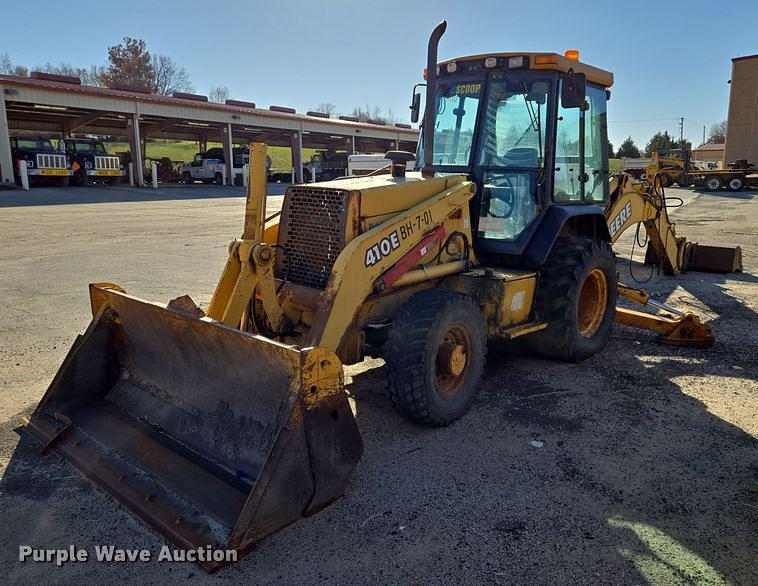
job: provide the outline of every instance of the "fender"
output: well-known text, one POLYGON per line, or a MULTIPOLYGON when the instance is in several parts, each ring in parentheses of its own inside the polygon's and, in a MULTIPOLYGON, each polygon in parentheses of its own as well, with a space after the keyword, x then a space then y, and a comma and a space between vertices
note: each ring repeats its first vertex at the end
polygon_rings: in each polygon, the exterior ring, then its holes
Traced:
POLYGON ((569 225, 575 225, 576 233, 594 237, 611 243, 609 231, 603 209, 598 205, 552 205, 546 211, 541 224, 526 248, 523 258, 526 266, 533 267, 541 266, 545 261, 560 233, 569 225))

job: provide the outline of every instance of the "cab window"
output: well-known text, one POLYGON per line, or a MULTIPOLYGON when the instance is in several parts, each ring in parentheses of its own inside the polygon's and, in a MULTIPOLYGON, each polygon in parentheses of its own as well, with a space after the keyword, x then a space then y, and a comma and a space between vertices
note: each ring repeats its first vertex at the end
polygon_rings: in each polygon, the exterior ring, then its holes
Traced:
POLYGON ((493 240, 510 241, 516 240, 532 222, 538 213, 538 184, 544 165, 546 114, 551 84, 548 80, 536 80, 519 73, 492 80, 488 92, 478 162, 484 167, 482 195, 478 221, 478 233, 480 237, 493 240))
POLYGON ((563 108, 559 103, 556 134, 554 181, 554 201, 559 202, 598 202, 607 201, 609 194, 609 173, 607 155, 607 123, 606 96, 604 88, 588 85, 586 92, 586 109, 574 108, 563 108), (585 182, 581 182, 580 140, 580 123, 584 117, 584 164, 585 182))
POLYGON ((580 108, 563 108, 559 101, 556 131, 554 180, 554 201, 559 202, 580 202, 582 198, 582 186, 580 180, 580 171, 581 173, 579 139, 580 119, 582 112, 580 108))
POLYGON ((437 97, 437 110, 435 120, 434 149, 434 164, 444 166, 469 166, 478 108, 483 87, 482 81, 460 81, 452 83, 439 82, 437 97))
POLYGON ((585 170, 588 175, 588 182, 585 187, 586 200, 597 202, 607 201, 609 197, 609 173, 607 153, 607 101, 605 88, 587 85, 587 100, 588 108, 585 114, 585 170))

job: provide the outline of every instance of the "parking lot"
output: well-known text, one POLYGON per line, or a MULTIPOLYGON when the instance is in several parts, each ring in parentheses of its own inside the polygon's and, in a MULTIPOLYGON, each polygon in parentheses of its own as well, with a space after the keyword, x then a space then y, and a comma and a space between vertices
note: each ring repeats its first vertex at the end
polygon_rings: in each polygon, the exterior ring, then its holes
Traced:
MULTIPOLYGON (((373 359, 345 370, 366 450, 344 498, 329 508, 264 540, 248 557, 214 575, 220 581, 273 583, 326 581, 343 584, 371 582, 624 583, 657 582, 758 583, 758 272, 757 191, 700 194, 690 190, 670 189, 686 203, 672 213, 680 233, 700 243, 742 246, 745 273, 726 275, 691 273, 675 278, 654 275, 644 286, 663 302, 699 313, 712 327, 718 343, 708 350, 665 347, 651 335, 617 326, 606 350, 581 364, 564 364, 522 355, 518 347, 496 343, 489 353, 483 385, 470 413, 447 429, 417 427, 396 414, 383 390, 382 361, 373 359)), ((16 428, 41 397, 75 337, 89 322, 88 282, 117 282, 133 295, 163 303, 186 292, 202 307, 208 303, 226 258, 228 242, 242 233, 243 188, 200 186, 159 189, 79 188, 0 192, 0 394, 0 516, 4 523, 0 554, 8 582, 143 581, 147 583, 208 579, 193 564, 69 564, 52 573, 46 564, 17 564, 19 544, 51 548, 105 544, 158 551, 164 541, 53 456, 39 457, 39 446, 16 428)), ((617 247, 620 281, 634 286, 629 274, 632 230, 617 247)), ((637 247, 633 275, 642 281, 650 274, 637 247)), ((281 205, 281 196, 269 198, 270 211, 281 205)))

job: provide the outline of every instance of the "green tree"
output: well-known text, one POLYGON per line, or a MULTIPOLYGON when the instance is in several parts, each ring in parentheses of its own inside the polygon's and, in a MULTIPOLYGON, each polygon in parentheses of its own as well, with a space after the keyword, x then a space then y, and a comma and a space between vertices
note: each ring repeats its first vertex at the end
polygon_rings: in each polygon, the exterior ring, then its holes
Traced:
POLYGON ((609 141, 607 145, 608 153, 608 159, 615 158, 613 144, 610 142, 609 141))
POLYGON ((155 71, 150 54, 147 50, 145 41, 126 36, 123 43, 108 47, 108 65, 102 76, 103 81, 105 85, 111 85, 117 83, 154 88, 155 71))
POLYGON ((629 158, 640 158, 640 151, 631 136, 630 136, 622 142, 619 148, 616 153, 616 157, 620 158, 624 157, 629 158))
POLYGON ((650 139, 645 148, 645 156, 650 157, 655 150, 659 152, 669 150, 675 148, 675 142, 668 132, 667 130, 662 132, 658 132, 650 139))

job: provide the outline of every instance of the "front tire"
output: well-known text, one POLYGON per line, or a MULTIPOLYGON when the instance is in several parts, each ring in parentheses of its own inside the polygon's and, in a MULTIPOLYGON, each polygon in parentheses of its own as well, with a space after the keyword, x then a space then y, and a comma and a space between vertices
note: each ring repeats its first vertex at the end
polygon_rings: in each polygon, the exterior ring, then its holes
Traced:
POLYGON ((448 425, 458 419, 468 410, 476 395, 486 359, 486 329, 480 309, 471 297, 443 288, 423 290, 409 299, 394 318, 385 353, 387 386, 393 405, 397 411, 414 422, 436 427, 448 425))
POLYGON ((214 183, 219 186, 223 185, 223 177, 221 173, 216 173, 214 176, 214 183))
POLYGON ((598 353, 606 344, 610 335, 614 318, 617 293, 617 276, 614 257, 610 244, 585 237, 572 236, 558 238, 541 270, 536 297, 536 308, 539 320, 549 324, 546 329, 526 337, 524 341, 530 349, 546 357, 562 361, 578 362, 598 353))

